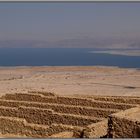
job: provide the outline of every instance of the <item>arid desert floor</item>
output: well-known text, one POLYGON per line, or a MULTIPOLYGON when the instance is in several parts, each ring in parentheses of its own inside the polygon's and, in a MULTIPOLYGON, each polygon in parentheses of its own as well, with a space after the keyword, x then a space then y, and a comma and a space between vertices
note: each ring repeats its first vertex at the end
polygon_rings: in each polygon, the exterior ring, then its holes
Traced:
POLYGON ((3 138, 76 138, 140 138, 140 73, 140 69, 128 69, 113 67, 73 67, 55 67, 0 67, 0 94, 1 92, 0 101, 0 137, 3 138))
POLYGON ((66 67, 62 66, 45 66, 43 67, 0 67, 0 91, 1 95, 6 94, 4 93, 26 92, 32 90, 42 91, 53 92, 59 95, 66 95, 64 96, 71 95, 106 95, 125 96, 125 95, 129 96, 133 95, 134 96, 140 96, 140 71, 139 69, 129 68, 107 67, 99 66, 67 66, 66 67))

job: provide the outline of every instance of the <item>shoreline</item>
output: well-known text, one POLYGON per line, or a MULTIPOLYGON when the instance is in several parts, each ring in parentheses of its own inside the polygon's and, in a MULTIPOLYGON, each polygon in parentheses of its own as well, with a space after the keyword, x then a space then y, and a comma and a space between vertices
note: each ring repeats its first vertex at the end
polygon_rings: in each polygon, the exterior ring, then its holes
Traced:
POLYGON ((127 69, 140 69, 140 68, 134 67, 125 67, 113 66, 99 65, 88 65, 84 66, 86 65, 82 65, 76 66, 77 65, 65 66, 61 66, 63 65, 57 66, 52 66, 48 65, 40 66, 30 66, 26 65, 28 66, 24 65, 26 66, 0 66, 0 69, 13 69, 18 68, 16 69, 20 69, 24 68, 22 69, 29 68, 83 68, 81 69, 86 68, 112 68, 127 69))
POLYGON ((91 51, 88 53, 92 53, 103 54, 107 54, 114 55, 127 56, 136 57, 140 57, 140 50, 139 49, 135 50, 131 50, 126 49, 122 50, 107 50, 101 51, 103 50, 97 51, 91 51))

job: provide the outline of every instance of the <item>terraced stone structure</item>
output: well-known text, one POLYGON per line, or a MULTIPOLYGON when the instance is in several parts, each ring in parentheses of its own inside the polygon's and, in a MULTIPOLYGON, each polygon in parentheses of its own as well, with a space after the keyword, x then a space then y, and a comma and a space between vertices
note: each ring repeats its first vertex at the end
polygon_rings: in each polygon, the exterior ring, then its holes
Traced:
POLYGON ((0 136, 4 138, 12 137, 29 138, 108 138, 119 138, 140 137, 139 133, 140 131, 140 121, 139 117, 140 113, 140 97, 129 97, 102 96, 82 97, 78 97, 58 96, 52 93, 38 92, 31 91, 28 93, 24 93, 6 94, 0 98, 0 136), (127 113, 127 118, 125 118, 127 113), (130 133, 131 129, 133 131, 130 133))

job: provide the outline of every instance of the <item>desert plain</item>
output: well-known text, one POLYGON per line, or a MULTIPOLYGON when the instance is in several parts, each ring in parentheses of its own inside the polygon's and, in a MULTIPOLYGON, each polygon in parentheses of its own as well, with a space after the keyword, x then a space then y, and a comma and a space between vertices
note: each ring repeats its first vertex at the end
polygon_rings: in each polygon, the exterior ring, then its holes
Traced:
POLYGON ((53 92, 59 95, 104 95, 125 96, 125 95, 132 96, 140 96, 140 69, 130 68, 107 67, 101 66, 61 66, 45 66, 43 67, 0 67, 0 94, 20 92, 26 92, 30 90, 53 92))
POLYGON ((116 67, 94 66, 53 66, 31 67, 27 67, 0 67, 0 137, 5 138, 13 137, 14 138, 65 138, 140 138, 140 74, 140 70, 133 68, 120 68, 116 67))

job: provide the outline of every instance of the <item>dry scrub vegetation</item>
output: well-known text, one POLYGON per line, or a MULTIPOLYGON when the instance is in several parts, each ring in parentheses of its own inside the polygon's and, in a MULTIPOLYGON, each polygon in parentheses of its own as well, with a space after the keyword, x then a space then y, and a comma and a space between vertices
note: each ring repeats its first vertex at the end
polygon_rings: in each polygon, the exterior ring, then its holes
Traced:
POLYGON ((137 112, 139 111, 140 99, 139 97, 128 97, 102 96, 82 97, 59 96, 53 93, 50 93, 38 91, 29 91, 28 93, 24 93, 6 94, 0 98, 0 133, 1 137, 18 137, 25 138, 23 137, 32 138, 92 138, 99 138, 106 137, 111 138, 120 137, 118 138, 124 137, 128 138, 129 137, 140 137, 135 131, 137 131, 140 127, 140 121, 133 119, 133 122, 130 118, 125 120, 117 114, 123 114, 119 112, 125 113, 126 110, 128 115, 131 113, 131 109, 133 109, 132 113, 136 114, 135 108, 138 108, 137 112), (124 125, 122 125, 125 129, 125 133, 123 131, 123 127, 120 131, 120 123, 124 125), (134 127, 132 129, 133 133, 130 133, 131 129, 130 125, 134 127), (128 127, 125 127, 127 123, 128 127), (129 128, 129 130, 126 129, 129 128))

